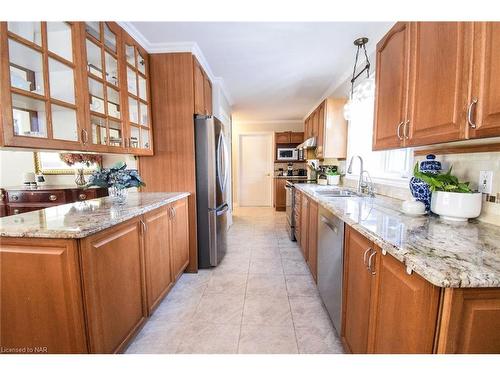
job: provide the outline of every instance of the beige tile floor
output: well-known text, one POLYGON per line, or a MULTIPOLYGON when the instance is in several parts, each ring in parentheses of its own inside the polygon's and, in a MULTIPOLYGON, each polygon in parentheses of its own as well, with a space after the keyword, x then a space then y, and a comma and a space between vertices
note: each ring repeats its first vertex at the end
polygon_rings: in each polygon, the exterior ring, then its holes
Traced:
POLYGON ((228 234, 228 252, 220 265, 212 270, 201 270, 196 274, 184 274, 148 321, 128 348, 126 353, 242 353, 283 353, 287 354, 304 353, 343 353, 339 338, 328 316, 307 266, 296 243, 289 240, 286 231, 286 216, 269 208, 239 208, 234 214, 234 223, 228 234))

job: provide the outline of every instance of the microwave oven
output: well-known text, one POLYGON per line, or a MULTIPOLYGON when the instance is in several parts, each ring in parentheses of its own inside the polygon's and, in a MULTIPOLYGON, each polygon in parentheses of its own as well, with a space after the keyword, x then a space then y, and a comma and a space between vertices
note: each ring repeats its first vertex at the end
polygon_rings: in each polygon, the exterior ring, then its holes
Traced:
POLYGON ((276 160, 279 161, 294 161, 298 160, 298 151, 294 148, 277 148, 277 156, 276 160))

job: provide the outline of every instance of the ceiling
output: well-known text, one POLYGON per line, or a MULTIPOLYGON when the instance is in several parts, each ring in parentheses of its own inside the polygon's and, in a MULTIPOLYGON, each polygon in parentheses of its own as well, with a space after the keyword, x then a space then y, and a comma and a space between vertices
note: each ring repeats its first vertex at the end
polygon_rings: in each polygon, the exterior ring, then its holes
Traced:
POLYGON ((394 23, 381 22, 233 22, 131 22, 131 24, 154 52, 171 50, 194 41, 201 50, 213 74, 222 78, 232 102, 233 119, 241 121, 268 121, 301 120, 322 98, 329 90, 344 81, 351 72, 355 54, 354 38, 366 35, 370 40, 368 47, 369 52, 374 50, 376 43, 394 23))

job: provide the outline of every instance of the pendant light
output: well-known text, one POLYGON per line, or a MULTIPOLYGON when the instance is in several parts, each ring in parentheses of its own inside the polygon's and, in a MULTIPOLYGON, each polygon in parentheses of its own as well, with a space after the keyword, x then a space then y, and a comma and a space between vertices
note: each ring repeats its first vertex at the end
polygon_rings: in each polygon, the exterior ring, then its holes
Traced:
POLYGON ((355 60, 354 64, 352 77, 350 81, 351 83, 351 89, 349 99, 344 107, 344 119, 349 120, 351 116, 352 107, 353 103, 354 87, 355 82, 366 70, 367 78, 370 78, 370 63, 366 49, 366 45, 369 40, 367 37, 361 37, 354 40, 353 44, 357 47, 356 51, 355 60), (365 66, 358 73, 356 72, 360 50, 363 50, 365 57, 365 66))

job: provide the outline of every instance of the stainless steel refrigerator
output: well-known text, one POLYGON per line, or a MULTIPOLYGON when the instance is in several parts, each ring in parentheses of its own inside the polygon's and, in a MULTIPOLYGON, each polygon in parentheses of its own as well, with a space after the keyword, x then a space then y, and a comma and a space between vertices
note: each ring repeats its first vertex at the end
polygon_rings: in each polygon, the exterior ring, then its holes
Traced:
POLYGON ((195 116, 196 169, 197 219, 198 253, 199 268, 207 268, 217 266, 225 255, 227 246, 227 218, 229 207, 227 200, 227 191, 230 185, 229 179, 229 160, 228 149, 222 123, 216 118, 212 116, 195 116))

